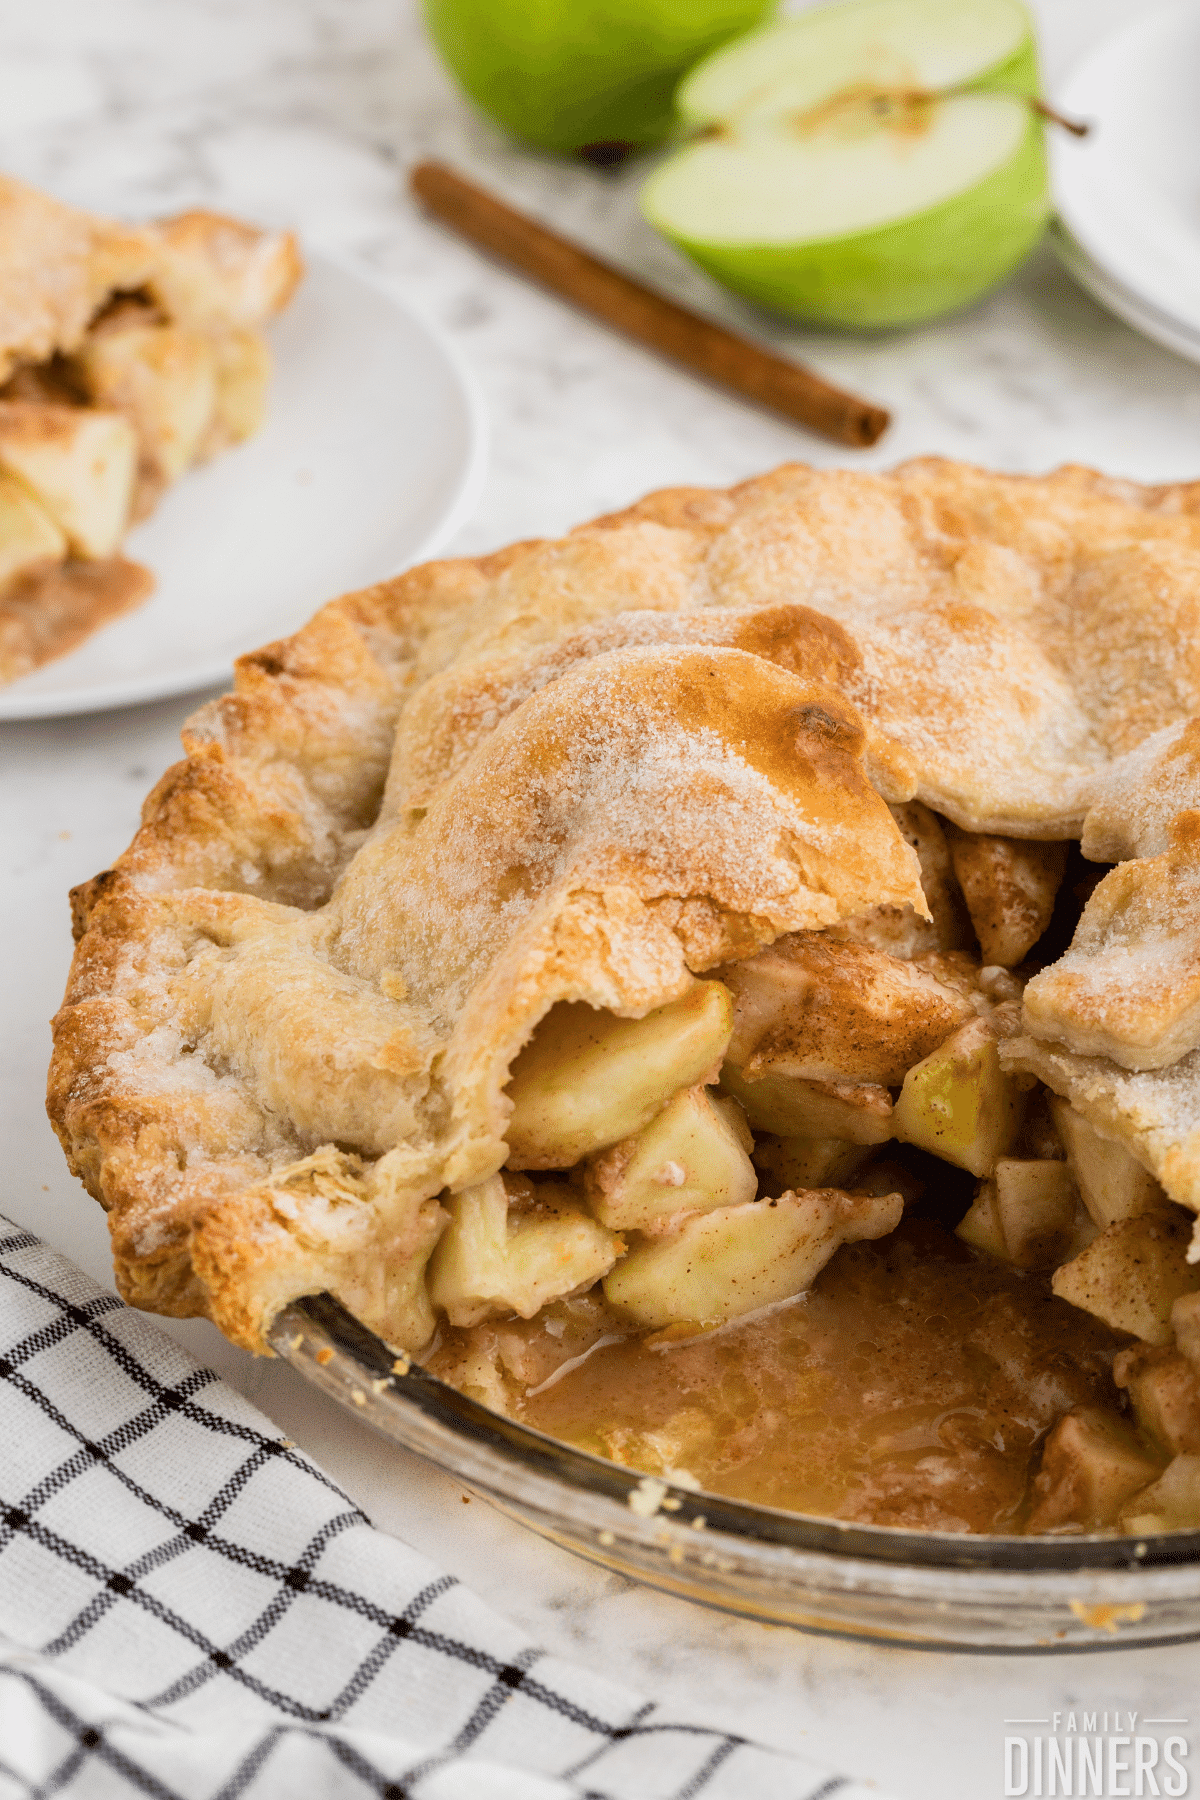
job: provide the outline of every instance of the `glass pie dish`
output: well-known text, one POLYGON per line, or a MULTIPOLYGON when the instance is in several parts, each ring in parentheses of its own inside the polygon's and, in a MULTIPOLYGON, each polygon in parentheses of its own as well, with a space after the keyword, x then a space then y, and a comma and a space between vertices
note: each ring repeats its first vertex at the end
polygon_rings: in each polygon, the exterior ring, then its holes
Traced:
POLYGON ((915 1646, 1038 1653, 1173 1643, 1200 1637, 1200 1530, 1140 1537, 1104 1535, 1021 1537, 970 1535, 843 1523, 690 1490, 601 1459, 492 1411, 395 1353, 329 1294, 294 1301, 278 1316, 268 1335, 272 1348, 317 1387, 387 1437, 452 1474, 502 1511, 561 1547, 682 1598, 775 1623, 915 1646))

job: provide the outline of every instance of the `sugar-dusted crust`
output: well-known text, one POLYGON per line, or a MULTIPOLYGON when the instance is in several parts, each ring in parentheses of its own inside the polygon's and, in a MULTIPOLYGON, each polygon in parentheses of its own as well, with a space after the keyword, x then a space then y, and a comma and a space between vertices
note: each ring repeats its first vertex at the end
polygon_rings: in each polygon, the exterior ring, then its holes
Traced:
POLYGON ((1067 953, 1030 983, 1025 992, 1025 1019, 1033 1036, 1057 1040, 1082 1056, 1104 1055, 1127 1070, 1164 1070, 1200 1046, 1200 813, 1186 812, 1176 819, 1172 843, 1157 855, 1121 863, 1108 874, 1091 895, 1067 953))
POLYGON ((150 246, 141 233, 104 222, 8 177, 0 179, 0 383, 21 363, 39 363, 57 351, 76 348, 89 322, 109 294, 117 289, 133 291, 145 284, 150 262, 150 246))
POLYGON ((303 270, 295 239, 288 233, 267 233, 202 210, 146 226, 129 226, 86 213, 11 178, 0 175, 0 383, 18 367, 77 349, 90 322, 111 294, 148 291, 176 324, 207 330, 262 324, 286 303, 303 270))
POLYGON ((1001 1062, 1007 1067, 1034 1075, 1075 1107, 1104 1138, 1120 1143, 1160 1181, 1170 1198, 1200 1213, 1200 1052, 1193 1051, 1170 1068, 1132 1072, 1106 1057, 1082 1055, 1056 1044, 1021 1035, 1001 1044, 1001 1062))
POLYGON ((392 1341, 403 1342, 405 1263, 437 1227, 438 1193, 479 1180, 503 1162, 507 1066, 552 1003, 581 998, 633 1017, 680 994, 697 975, 796 930, 829 925, 881 904, 925 912, 916 857, 885 804, 921 800, 966 829, 1048 840, 1079 835, 1100 782, 1112 829, 1136 834, 1143 795, 1118 779, 1120 759, 1200 710, 1200 503, 1192 488, 1141 489, 1074 468, 1043 478, 1004 477, 932 459, 881 477, 787 467, 727 492, 671 489, 555 543, 519 544, 490 558, 433 564, 329 605, 295 636, 240 661, 235 694, 202 709, 184 734, 187 757, 158 783, 131 849, 76 896, 80 940, 57 1030, 48 1108, 72 1165, 109 1210, 119 1282, 138 1304, 173 1313, 206 1312, 234 1339, 259 1350, 271 1315, 292 1296, 328 1287, 392 1341))
POLYGON ((1093 785, 1081 846, 1084 855, 1101 863, 1151 857, 1168 850, 1181 829, 1186 832, 1188 815, 1200 812, 1200 717, 1190 717, 1158 730, 1099 775, 1093 785))

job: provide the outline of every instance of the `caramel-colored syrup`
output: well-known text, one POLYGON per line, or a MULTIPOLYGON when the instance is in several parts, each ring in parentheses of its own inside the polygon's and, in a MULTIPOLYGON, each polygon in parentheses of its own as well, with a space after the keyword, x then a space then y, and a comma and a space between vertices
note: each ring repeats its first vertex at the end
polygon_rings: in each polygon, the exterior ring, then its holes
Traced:
POLYGON ((526 1423, 583 1448, 650 1472, 686 1468, 708 1491, 806 1513, 908 1528, 1009 1534, 1021 1531, 1041 1439, 1062 1414, 1078 1403, 1117 1405, 1110 1372, 1113 1353, 1126 1339, 1051 1294, 1048 1276, 1023 1273, 971 1251, 940 1225, 915 1217, 885 1240, 842 1247, 806 1297, 765 1316, 663 1349, 635 1339, 603 1347, 543 1391, 523 1399, 514 1410, 526 1423))

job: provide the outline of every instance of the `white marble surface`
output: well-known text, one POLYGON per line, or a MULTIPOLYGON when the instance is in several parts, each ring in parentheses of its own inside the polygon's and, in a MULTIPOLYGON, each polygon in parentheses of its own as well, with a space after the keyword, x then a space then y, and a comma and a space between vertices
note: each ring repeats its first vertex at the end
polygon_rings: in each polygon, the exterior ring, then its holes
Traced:
MULTIPOLYGON (((635 171, 606 176, 523 154, 467 109, 442 77, 406 0, 47 0, 36 7, 0 2, 0 165, 82 203, 135 215, 202 202, 300 226, 307 238, 355 256, 448 329, 480 376, 492 414, 494 459, 482 504, 454 546, 466 552, 566 526, 666 483, 730 481, 785 459, 846 460, 827 446, 692 382, 488 265, 423 219, 404 193, 404 169, 421 154, 441 154, 672 292, 771 341, 895 408, 893 431, 855 466, 883 466, 909 453, 940 452, 1030 471, 1075 458, 1141 477, 1189 476, 1200 472, 1200 373, 1106 317, 1043 253, 1003 291, 963 318, 897 336, 848 341, 796 332, 725 298, 638 222, 635 171)), ((306 1392, 288 1369, 242 1357, 200 1322, 171 1328, 318 1456, 380 1523, 438 1557, 543 1640, 589 1664, 613 1669, 687 1709, 871 1777, 906 1800, 958 1800, 1002 1794, 1003 1718, 1077 1706, 1185 1716, 1200 1670, 1200 1648, 1115 1653, 1102 1657, 1002 1659, 868 1647, 736 1621, 658 1596, 546 1547, 306 1392)), ((100 716, 0 730, 4 999, 0 1077, 7 1158, 0 1204, 107 1280, 104 1220, 67 1173, 41 1107, 48 1027, 69 959, 66 888, 105 865, 132 833, 141 797, 174 755, 187 701, 100 716)), ((1051 80, 1103 28, 1129 14, 1129 0, 1045 0, 1041 10, 1051 80)))

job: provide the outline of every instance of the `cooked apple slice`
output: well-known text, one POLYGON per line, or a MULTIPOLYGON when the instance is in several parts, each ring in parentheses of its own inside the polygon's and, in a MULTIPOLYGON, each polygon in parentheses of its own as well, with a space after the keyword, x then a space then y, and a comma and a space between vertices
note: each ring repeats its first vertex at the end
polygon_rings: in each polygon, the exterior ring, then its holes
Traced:
POLYGON ((444 1334, 422 1354, 422 1366, 431 1374, 494 1412, 508 1414, 519 1391, 501 1362, 493 1326, 486 1323, 468 1331, 444 1334))
MULTIPOLYGON (((442 1225, 442 1214, 439 1208, 427 1203, 424 1210, 429 1217, 419 1234, 401 1248, 398 1244, 390 1256, 368 1274, 368 1282, 378 1281, 382 1290, 382 1302, 375 1316, 386 1321, 387 1341, 410 1352, 421 1351, 434 1335, 437 1325, 429 1295, 427 1277, 430 1255, 442 1225)), ((352 1311, 364 1314, 355 1304, 361 1287, 357 1283, 348 1294, 339 1294, 352 1311)))
POLYGON ((65 534, 24 485, 10 475, 0 473, 0 589, 16 575, 41 563, 61 561, 66 554, 67 542, 65 534))
POLYGON ((1193 1220, 1183 1209, 1168 1202, 1162 1209, 1109 1225, 1081 1254, 1057 1270, 1051 1280, 1055 1294, 1109 1324, 1155 1345, 1169 1345, 1172 1341, 1171 1308, 1180 1296, 1200 1289, 1200 1267, 1186 1262, 1193 1220))
POLYGON ((707 1328, 806 1290, 841 1243, 884 1236, 898 1226, 904 1205, 898 1193, 874 1198, 825 1189, 694 1214, 671 1234, 640 1241, 604 1281, 604 1292, 612 1305, 645 1329, 685 1323, 707 1328))
POLYGON ((986 1180, 981 1183, 970 1208, 956 1228, 955 1235, 973 1247, 1000 1261, 1009 1261, 1008 1247, 997 1202, 995 1182, 986 1180))
POLYGON ((1068 1101, 1054 1094, 1049 1101, 1052 1116, 1083 1200, 1092 1218, 1102 1229, 1117 1221, 1160 1209, 1168 1200, 1161 1185, 1122 1145, 1103 1137, 1068 1101))
POLYGON ((448 1199, 449 1221, 430 1262, 428 1293, 454 1326, 472 1326, 489 1317, 514 1313, 530 1319, 548 1302, 590 1286, 611 1269, 623 1247, 619 1238, 592 1219, 566 1184, 547 1183, 529 1193, 516 1192, 516 1205, 503 1176, 495 1176, 448 1199))
POLYGON ((737 1100, 714 1100, 702 1085, 680 1091, 644 1130, 590 1159, 585 1173, 585 1192, 591 1213, 612 1230, 651 1229, 659 1222, 685 1210, 710 1210, 754 1200, 758 1180, 748 1152, 754 1143, 737 1100))
POLYGON ((213 415, 198 451, 198 458, 205 459, 227 447, 244 442, 256 433, 263 422, 272 369, 271 354, 265 341, 256 331, 244 330, 223 334, 214 341, 215 363, 215 398, 213 415))
MULTIPOLYGON (((1029 1160, 1000 1157, 990 1178, 983 1182, 973 1205, 957 1229, 957 1236, 1027 1271, 1053 1267, 1083 1248, 1089 1237, 1081 1234, 1082 1220, 1077 1190, 1068 1165, 1059 1160, 1029 1160)), ((1093 1237, 1096 1229, 1088 1220, 1088 1230, 1093 1237)))
POLYGON ((128 523, 137 459, 137 440, 130 422, 119 413, 69 406, 0 403, 0 468, 24 483, 65 533, 72 553, 94 560, 111 556, 117 549, 128 523))
POLYGON ((676 102, 693 141, 660 166, 641 193, 645 217, 719 280, 759 302, 805 319, 856 327, 894 326, 963 305, 998 281, 1035 245, 1049 207, 1041 125, 1021 96, 1038 92, 1036 56, 1028 14, 1016 0, 853 0, 824 6, 739 39, 700 63, 681 84, 676 102))
POLYGON ((126 329, 104 331, 87 339, 75 358, 93 403, 127 414, 137 432, 143 455, 163 482, 174 482, 192 462, 213 416, 216 394, 215 354, 209 338, 174 326, 136 324, 126 329))
POLYGON ((767 1183, 769 1193, 810 1190, 830 1187, 849 1188, 873 1154, 873 1148, 836 1138, 786 1137, 763 1134, 756 1140, 752 1159, 767 1183))
POLYGON ((809 1082, 779 1075, 768 1075, 750 1081, 732 1061, 726 1061, 721 1069, 720 1088, 740 1101, 753 1128, 782 1137, 836 1137, 855 1144, 876 1145, 891 1139, 893 1104, 888 1089, 875 1084, 809 1082))
POLYGON ((1080 1406, 1065 1414, 1046 1439, 1041 1470, 1033 1487, 1038 1498, 1025 1530, 1032 1535, 1071 1524, 1092 1532, 1114 1524, 1124 1504, 1158 1477, 1163 1466, 1137 1440, 1128 1423, 1117 1413, 1095 1407, 1080 1406))
POLYGON ((1064 843, 1031 841, 967 832, 948 824, 946 830, 955 871, 978 939, 984 964, 1011 968, 1022 961, 1048 928, 1066 864, 1066 847, 1064 843))
POLYGON ((1177 1350, 1139 1345, 1121 1351, 1113 1362, 1113 1378, 1118 1386, 1127 1389, 1139 1427, 1169 1455, 1200 1452, 1200 1378, 1189 1360, 1177 1350))
POLYGON ((749 1081, 772 1074, 811 1081, 831 1081, 888 1086, 900 1083, 908 1070, 976 1012, 970 1001, 921 966, 856 943, 834 940, 821 933, 795 933, 746 961, 724 967, 720 976, 734 995, 734 1022, 728 1057, 749 1081))
POLYGON ((511 1168, 569 1168, 590 1154, 640 1132, 677 1091, 714 1078, 732 1031, 732 1002, 728 991, 717 981, 698 981, 682 998, 639 1019, 625 1019, 582 1003, 563 1003, 551 1009, 514 1063, 507 1092, 514 1105, 507 1133, 511 1168))
POLYGON ((1177 1348, 1189 1361, 1193 1368, 1200 1374, 1200 1292, 1182 1295, 1172 1306, 1171 1323, 1177 1348))
POLYGON ((928 941, 920 949, 948 952, 970 949, 972 941, 972 926, 957 879, 942 819, 919 801, 893 806, 889 808, 902 835, 916 851, 920 863, 922 888, 932 919, 928 927, 928 941))
POLYGON ((992 1018, 974 1018, 907 1074, 893 1114, 894 1135, 981 1177, 990 1174, 998 1158, 1011 1147, 1019 1128, 1023 1096, 1022 1081, 1003 1072, 999 1063, 997 1019, 1006 1010, 1000 1007, 992 1018))
POLYGON ((1070 1169, 1063 1160, 1000 1157, 985 1185, 994 1187, 998 1213, 1010 1263, 1027 1270, 1051 1268, 1080 1252, 1098 1233, 1082 1206, 1070 1169))
POLYGON ((1153 1484, 1134 1494, 1121 1509, 1120 1523, 1124 1533, 1141 1537, 1165 1531, 1200 1528, 1200 1454, 1176 1455, 1153 1484))

